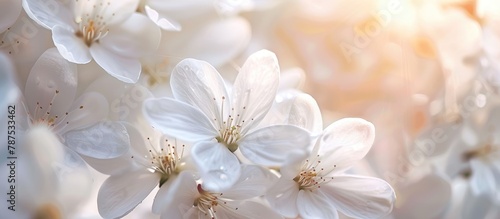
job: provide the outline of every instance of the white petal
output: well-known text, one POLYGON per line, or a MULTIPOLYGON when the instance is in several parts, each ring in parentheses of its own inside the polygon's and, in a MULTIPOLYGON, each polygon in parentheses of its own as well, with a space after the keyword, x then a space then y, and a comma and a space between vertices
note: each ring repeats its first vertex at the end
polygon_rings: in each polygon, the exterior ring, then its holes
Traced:
POLYGON ((75 65, 66 61, 58 52, 54 47, 44 52, 33 66, 26 82, 25 93, 26 102, 32 117, 40 117, 50 109, 50 114, 53 116, 57 116, 62 117, 69 108, 75 97, 77 85, 77 70, 75 65), (38 115, 34 112, 38 109, 38 115), (49 106, 51 102, 53 106, 49 106), (39 109, 40 106, 44 109, 39 109), (36 105, 38 101, 39 106, 36 105))
POLYGON ((375 136, 375 130, 373 124, 363 119, 351 118, 345 118, 337 121, 328 126, 324 131, 320 141, 318 154, 326 158, 322 160, 323 165, 325 168, 325 172, 330 172, 331 168, 336 172, 341 172, 352 166, 352 164, 361 159, 368 153, 373 143, 375 136))
POLYGON ((22 1, 16 0, 2 0, 0 3, 1 7, 0 8, 0 33, 2 33, 14 24, 21 12, 22 6, 22 1))
POLYGON ((177 175, 171 175, 168 179, 160 188, 155 196, 152 208, 152 212, 156 214, 160 214, 165 208, 169 203, 171 204, 173 200, 172 199, 177 191, 172 190, 172 186, 170 185, 174 184, 177 179, 177 175))
POLYGON ((59 52, 64 58, 70 62, 80 64, 84 64, 89 63, 92 59, 89 48, 82 39, 75 35, 74 31, 63 26, 57 25, 52 28, 52 37, 54 44, 57 48, 59 52))
POLYGON ((170 216, 168 218, 183 218, 186 212, 192 209, 195 200, 199 194, 197 190, 197 186, 196 182, 191 173, 187 172, 181 172, 178 177, 171 185, 171 191, 175 191, 174 192, 171 197, 168 198, 163 210, 162 219, 164 215, 170 216))
MULTIPOLYGON (((243 51, 247 46, 251 37, 251 29, 250 25, 246 19, 239 17, 231 17, 222 20, 218 19, 207 24, 187 35, 182 35, 182 37, 187 37, 183 43, 169 51, 167 53, 177 56, 193 58, 206 61, 217 67, 227 63, 233 59, 243 51)), ((184 29, 183 31, 179 33, 184 33, 184 29)))
POLYGON ((320 193, 313 192, 306 190, 300 190, 298 194, 297 201, 297 206, 299 213, 302 218, 306 218, 337 219, 338 215, 336 208, 332 204, 325 196, 320 193))
POLYGON ((99 190, 97 202, 99 212, 102 217, 107 218, 115 218, 120 217, 134 208, 148 196, 150 192, 154 189, 159 182, 159 175, 143 170, 137 170, 139 171, 129 172, 116 176, 111 176, 104 182, 99 190))
POLYGON ((279 91, 283 91, 289 89, 300 89, 303 85, 305 83, 306 75, 304 71, 300 68, 292 68, 281 72, 280 80, 279 91))
POLYGON ((130 140, 126 128, 118 122, 101 122, 89 128, 67 132, 64 136, 65 144, 69 147, 79 153, 93 158, 104 159, 116 158, 126 153, 130 146, 130 140))
MULTIPOLYGON (((71 130, 85 128, 95 124, 103 119, 107 116, 108 112, 108 104, 105 98, 101 94, 93 92, 88 92, 80 96, 72 105, 68 113, 62 120, 58 126, 57 124, 55 130, 59 133, 64 133, 71 130)), ((65 115, 66 113, 62 114, 65 115)))
POLYGON ((178 138, 193 142, 214 139, 218 133, 207 118, 203 113, 189 105, 169 98, 161 98, 157 99, 149 99, 144 102, 143 109, 145 116, 154 127, 160 129, 162 132, 178 138))
POLYGON ((244 156, 256 164, 268 166, 280 166, 284 164, 290 153, 296 150, 301 151, 306 151, 310 141, 309 133, 303 129, 292 125, 277 125, 259 129, 249 134, 239 141, 239 148, 244 156))
POLYGON ((299 191, 298 184, 291 179, 282 178, 272 187, 268 191, 266 195, 267 200, 270 204, 270 206, 282 215, 288 218, 295 218, 298 216, 297 199, 299 191))
POLYGON ((396 197, 393 189, 388 183, 378 178, 345 175, 333 177, 333 180, 326 184, 322 185, 319 191, 326 195, 332 204, 336 206, 339 211, 348 216, 358 218, 379 218, 386 215, 391 212, 396 197))
POLYGON ((165 16, 164 14, 160 15, 157 11, 146 5, 145 7, 145 11, 148 17, 161 28, 164 30, 173 31, 179 31, 182 29, 180 24, 177 22, 166 17, 165 16))
MULTIPOLYGON (((89 14, 93 15, 96 14, 101 17, 105 21, 107 25, 119 24, 127 19, 137 10, 139 2, 138 0, 132 0, 110 1, 104 2, 100 0, 87 0, 85 1, 78 1, 74 7, 74 14, 77 16, 85 16, 89 14), (102 8, 103 4, 108 4, 103 6, 102 8)), ((76 17, 79 18, 81 19, 81 17, 76 17)))
POLYGON ((231 201, 232 202, 227 202, 226 206, 230 208, 219 208, 216 213, 217 218, 225 218, 229 219, 236 218, 241 218, 256 219, 260 218, 271 219, 282 219, 282 216, 277 213, 270 208, 261 203, 256 202, 252 201, 237 202, 231 201))
POLYGON ((138 58, 154 51, 158 48, 160 41, 161 31, 152 21, 142 14, 134 13, 126 20, 121 24, 110 27, 108 34, 99 41, 99 44, 116 54, 120 54, 121 56, 133 58, 138 58))
POLYGON ((321 113, 319 107, 313 97, 309 95, 304 93, 305 94, 300 94, 295 98, 290 110, 290 114, 288 120, 288 124, 295 125, 303 128, 309 131, 313 134, 320 134, 323 129, 323 125, 321 113))
POLYGON ((228 115, 222 115, 221 110, 227 114, 229 111, 230 104, 229 99, 224 82, 222 78, 215 68, 206 62, 193 59, 186 59, 177 64, 172 73, 170 81, 171 86, 174 97, 178 100, 189 104, 199 109, 210 119, 213 124, 217 124, 223 122, 222 119, 226 119, 228 115))
POLYGON ((233 91, 232 102, 235 109, 246 122, 241 131, 243 135, 249 131, 253 127, 254 123, 258 123, 262 120, 269 110, 276 96, 277 89, 279 84, 279 76, 280 72, 278 62, 275 54, 266 50, 261 50, 251 55, 243 65, 237 77, 233 87, 233 91))
POLYGON ((229 149, 224 145, 219 143, 203 141, 195 144, 192 148, 191 155, 200 173, 203 182, 203 186, 206 190, 213 191, 220 191, 228 189, 239 179, 241 171, 240 163, 235 155, 229 151, 229 149))
POLYGON ((112 76, 123 82, 128 83, 135 83, 138 81, 141 71, 141 64, 138 59, 133 58, 129 58, 115 53, 102 46, 98 43, 94 43, 90 48, 90 52, 95 61, 108 73, 112 76))
POLYGON ((73 17, 71 11, 60 1, 50 1, 28 0, 23 0, 23 6, 28 16, 40 25, 48 29, 52 29, 56 25, 68 26, 71 27, 71 22, 73 21, 73 17))
POLYGON ((230 190, 224 191, 224 198, 235 200, 243 200, 264 195, 270 186, 271 186, 276 182, 278 178, 267 169, 259 166, 253 165, 242 165, 241 170, 241 174, 238 180, 230 190))

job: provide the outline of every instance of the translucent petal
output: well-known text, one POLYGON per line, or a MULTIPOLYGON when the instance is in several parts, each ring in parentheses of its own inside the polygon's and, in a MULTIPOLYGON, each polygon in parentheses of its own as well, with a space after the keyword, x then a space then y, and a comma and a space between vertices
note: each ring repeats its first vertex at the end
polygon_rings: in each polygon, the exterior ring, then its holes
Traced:
POLYGON ((292 125, 277 125, 259 129, 249 134, 239 141, 239 148, 244 156, 256 164, 268 166, 280 166, 284 164, 290 153, 296 150, 301 151, 306 151, 310 141, 309 133, 303 129, 292 125))
POLYGON ((300 190, 297 197, 297 205, 299 213, 302 218, 313 218, 332 219, 336 219, 339 217, 336 208, 323 194, 306 190, 300 190))
POLYGON ((172 73, 170 81, 171 86, 174 97, 178 100, 189 104, 199 109, 208 117, 215 127, 220 127, 220 125, 216 125, 223 122, 223 119, 226 119, 231 105, 224 82, 222 78, 215 68, 206 62, 193 59, 186 59, 177 64, 172 73))
MULTIPOLYGON (((167 54, 176 56, 194 58, 206 61, 217 67, 227 63, 236 58, 248 45, 251 38, 251 27, 248 21, 240 17, 229 17, 222 20, 217 19, 206 24, 186 34, 182 35, 183 43, 178 44, 178 46, 169 46, 173 48, 168 50, 167 54)), ((181 34, 189 30, 184 30, 178 34, 181 34)))
POLYGON ((111 176, 104 182, 99 190, 97 201, 98 209, 101 216, 105 218, 115 218, 120 217, 134 208, 147 197, 159 182, 159 175, 143 170, 138 170, 133 172, 128 172, 121 175, 111 176))
POLYGON ((107 35, 99 40, 99 44, 116 54, 119 54, 124 57, 135 58, 139 58, 155 51, 158 47, 160 42, 161 32, 159 28, 152 21, 142 14, 134 13, 127 19, 118 25, 110 27, 107 35))
POLYGON ((214 139, 218 133, 204 114, 200 111, 187 104, 168 98, 161 98, 157 99, 150 99, 145 101, 143 107, 144 115, 152 125, 162 131, 162 132, 181 139, 185 139, 187 141, 194 142, 214 139))
POLYGON ((241 174, 238 180, 230 190, 224 191, 224 198, 228 198, 234 200, 243 200, 264 195, 270 186, 271 186, 279 179, 267 169, 259 166, 253 165, 242 165, 241 170, 241 174))
POLYGON ((232 201, 226 203, 227 208, 218 208, 216 214, 218 218, 225 218, 229 219, 236 218, 253 218, 280 219, 283 217, 264 204, 253 201, 248 201, 238 202, 232 201))
POLYGON ((109 107, 107 101, 101 94, 93 92, 89 92, 81 95, 72 105, 67 113, 62 114, 60 117, 63 121, 58 121, 59 125, 56 125, 55 130, 59 133, 63 134, 70 130, 81 129, 91 126, 102 120, 107 116, 109 107))
POLYGON ((137 10, 139 2, 138 0, 131 0, 111 1, 103 2, 100 0, 87 0, 85 1, 78 1, 74 6, 74 13, 77 20, 83 16, 90 14, 100 16, 104 20, 105 20, 107 25, 110 26, 121 23, 127 19, 137 10))
POLYGON ((170 185, 171 191, 175 191, 172 195, 165 204, 162 214, 162 218, 184 218, 182 217, 173 217, 176 216, 183 215, 191 209, 196 198, 199 194, 197 190, 197 186, 196 182, 191 173, 187 172, 181 172, 176 180, 170 185), (164 217, 164 215, 168 216, 170 217, 164 217))
POLYGON ((279 76, 280 72, 277 58, 274 53, 266 50, 261 50, 251 55, 246 61, 242 67, 234 83, 232 100, 233 106, 235 110, 245 122, 245 126, 243 126, 241 132, 244 136, 253 126, 258 124, 265 116, 269 110, 275 98, 279 83, 279 76))
POLYGON ((191 153, 192 158, 197 166, 198 170, 200 173, 203 184, 203 188, 209 191, 220 191, 229 189, 239 179, 241 172, 240 164, 236 156, 232 153, 229 150, 225 145, 215 142, 202 141, 193 145, 191 153))
POLYGON ((72 27, 73 16, 72 12, 60 1, 50 1, 28 0, 23 0, 23 6, 28 16, 44 28, 51 29, 56 25, 60 25, 68 27, 72 27))
POLYGON ((64 136, 65 144, 77 152, 86 156, 99 159, 107 159, 116 158, 128 152, 130 145, 129 136, 125 127, 117 122, 101 122, 93 126, 84 129, 71 131, 67 132, 64 136))
POLYGON ((305 94, 299 94, 295 99, 292 105, 290 110, 290 114, 288 120, 288 124, 295 125, 303 128, 309 131, 313 134, 319 134, 323 131, 323 127, 322 116, 319 107, 314 98, 309 95, 304 93, 305 94))
POLYGON ((90 48, 90 52, 92 56, 96 62, 100 66, 108 73, 112 76, 123 82, 128 83, 135 83, 138 81, 141 71, 141 63, 135 58, 129 58, 125 56, 120 55, 109 50, 98 43, 94 43, 90 48))
POLYGON ((21 12, 22 8, 22 1, 16 0, 2 0, 0 3, 1 7, 0 8, 0 33, 2 33, 14 24, 21 12))
POLYGON ((52 37, 54 44, 57 48, 59 52, 64 58, 70 62, 78 64, 84 64, 88 63, 93 59, 90 53, 89 48, 82 39, 75 35, 74 31, 63 26, 57 25, 52 28, 52 37))
POLYGON ((48 111, 52 117, 58 116, 61 118, 69 108, 74 100, 78 83, 77 70, 75 65, 66 61, 58 52, 54 47, 44 52, 33 66, 27 80, 24 94, 26 99, 27 106, 32 117, 37 118, 45 117, 48 111))
POLYGON ((329 172, 333 169, 336 172, 341 172, 350 167, 356 162, 363 158, 369 151, 374 141, 375 135, 375 130, 373 124, 365 120, 356 118, 346 118, 337 121, 328 126, 324 131, 321 137, 318 152, 319 155, 326 159, 322 159, 322 166, 325 167, 325 172, 329 172))
POLYGON ((396 198, 394 191, 388 183, 378 178, 366 177, 347 175, 333 177, 333 180, 326 184, 323 185, 317 190, 324 194, 333 205, 344 214, 351 217, 360 218, 379 218, 386 215, 391 212, 396 198))
POLYGON ((171 185, 177 180, 177 175, 171 175, 168 179, 160 188, 155 196, 152 208, 153 213, 158 214, 159 214, 163 211, 164 211, 165 207, 173 202, 172 198, 175 197, 175 193, 178 192, 173 190, 171 185))
POLYGON ((173 31, 179 31, 182 29, 181 25, 177 22, 173 20, 168 18, 163 14, 160 15, 159 12, 146 5, 145 7, 145 11, 148 17, 162 29, 164 30, 173 31))
POLYGON ((288 218, 295 218, 298 216, 297 199, 299 191, 299 188, 296 182, 291 179, 285 178, 281 178, 274 186, 269 189, 267 195, 266 193, 266 198, 270 204, 271 208, 288 218))

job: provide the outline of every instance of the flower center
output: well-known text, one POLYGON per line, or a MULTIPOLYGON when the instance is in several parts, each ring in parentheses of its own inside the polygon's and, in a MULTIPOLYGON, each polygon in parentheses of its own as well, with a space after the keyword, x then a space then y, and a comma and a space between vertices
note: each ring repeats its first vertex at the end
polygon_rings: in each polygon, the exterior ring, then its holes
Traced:
MULTIPOLYGON (((235 108, 231 108, 231 110, 227 116, 227 119, 219 121, 219 136, 215 139, 220 143, 224 143, 231 152, 235 152, 238 148, 238 142, 243 134, 244 134, 242 129, 245 123, 244 115, 246 111, 246 106, 243 106, 239 113, 235 111, 235 108)), ((223 95, 221 101, 220 113, 219 118, 225 118, 224 111, 224 106, 226 99, 223 95)), ((215 102, 218 98, 213 98, 215 102)), ((213 119, 217 122, 217 117, 213 119)), ((253 121, 255 119, 251 118, 249 119, 253 121)))
POLYGON ((73 111, 66 112, 62 115, 55 114, 52 110, 53 104, 57 96, 60 92, 59 90, 55 90, 53 96, 51 100, 48 104, 46 103, 37 102, 34 110, 34 114, 30 114, 30 110, 27 110, 30 124, 30 126, 41 125, 46 126, 50 128, 56 128, 59 130, 65 127, 70 124, 70 121, 67 121, 67 117, 75 113, 79 110, 83 110, 84 106, 82 105, 77 108, 72 110, 73 111))
MULTIPOLYGON (((308 190, 313 191, 320 188, 322 184, 330 182, 334 178, 325 176, 324 169, 319 167, 321 160, 310 162, 310 160, 306 160, 303 164, 303 170, 293 179, 298 185, 300 190, 308 190)), ((336 167, 336 165, 333 166, 336 167)))
POLYGON ((52 204, 44 204, 36 210, 34 215, 33 218, 36 219, 61 219, 62 217, 60 210, 54 205, 52 204))
MULTIPOLYGON (((182 145, 182 149, 180 155, 177 151, 176 146, 169 143, 167 138, 162 144, 161 142, 159 151, 151 142, 150 138, 147 138, 150 148, 149 155, 144 156, 144 159, 140 159, 138 162, 152 172, 161 174, 159 185, 160 187, 169 179, 172 174, 177 174, 181 171, 178 170, 181 159, 182 158, 185 145, 182 145)), ((135 158, 133 155, 131 158, 135 158)))
MULTIPOLYGON (((90 47, 93 42, 96 42, 106 36, 109 30, 109 29, 105 20, 110 18, 105 15, 107 8, 111 3, 110 1, 105 2, 103 1, 98 1, 92 6, 92 10, 89 14, 84 12, 75 18, 75 22, 79 25, 79 29, 76 33, 76 36, 80 37, 84 41, 86 45, 90 47)), ((88 7, 86 1, 82 1, 82 5, 76 7, 88 7)), ((115 16, 114 12, 111 16, 115 16)))
MULTIPOLYGON (((198 198, 197 197, 192 205, 196 207, 207 216, 209 216, 212 218, 216 218, 216 211, 214 207, 218 206, 220 201, 221 201, 217 196, 217 195, 222 196, 222 193, 218 194, 205 191, 201 186, 201 184, 198 184, 197 188, 200 195, 198 198)), ((222 205, 226 203, 222 201, 222 205)))

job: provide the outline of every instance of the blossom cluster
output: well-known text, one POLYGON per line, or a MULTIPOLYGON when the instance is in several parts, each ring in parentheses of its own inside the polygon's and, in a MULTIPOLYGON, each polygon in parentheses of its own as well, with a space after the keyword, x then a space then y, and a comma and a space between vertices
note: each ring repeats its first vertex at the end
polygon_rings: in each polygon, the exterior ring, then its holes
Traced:
POLYGON ((1 116, 0 179, 0 191, 5 191, 0 211, 1 218, 196 218, 217 219, 248 218, 332 218, 498 218, 500 214, 500 160, 498 147, 499 101, 499 4, 492 0, 375 0, 330 1, 312 0, 190 0, 174 1, 152 0, 0 0, 0 86, 3 96, 0 102, 1 116))

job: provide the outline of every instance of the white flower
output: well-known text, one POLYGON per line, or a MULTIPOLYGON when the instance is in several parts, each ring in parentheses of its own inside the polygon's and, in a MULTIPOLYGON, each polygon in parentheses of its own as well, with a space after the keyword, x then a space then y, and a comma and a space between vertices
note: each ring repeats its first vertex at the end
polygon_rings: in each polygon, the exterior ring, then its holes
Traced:
MULTIPOLYGON (((361 218, 377 218, 388 214, 392 209, 395 198, 394 192, 390 185, 381 179, 345 174, 346 170, 366 155, 370 149, 375 137, 373 125, 365 120, 353 118, 349 118, 336 121, 327 127, 318 139, 311 155, 307 158, 301 155, 297 155, 290 159, 287 164, 280 171, 282 175, 277 184, 268 190, 267 197, 272 207, 286 217, 294 218, 299 215, 303 218, 338 218, 337 210, 350 217, 361 218)), ((308 118, 321 116, 315 114, 315 110, 291 110, 289 121, 296 124, 303 124, 309 126, 308 118)), ((304 100, 295 108, 308 109, 313 109, 318 106, 312 98, 300 98, 304 100), (299 105, 309 105, 313 107, 303 107, 299 105)), ((321 125, 317 123, 309 127, 321 125)))
POLYGON ((135 12, 138 5, 138 0, 119 1, 103 0, 72 1, 66 4, 61 1, 52 1, 24 0, 24 7, 29 16, 43 26, 51 30, 54 43, 62 56, 68 61, 79 64, 89 63, 93 59, 112 76, 127 83, 135 83, 139 78, 141 70, 141 65, 139 58, 157 49, 161 33, 159 29, 152 21, 142 14, 135 12))
POLYGON ((243 66, 234 84, 231 97, 229 96, 223 81, 217 71, 208 63, 191 59, 184 60, 176 66, 172 74, 171 85, 175 99, 165 98, 145 100, 144 109, 146 118, 156 127, 168 134, 195 143, 192 148, 191 154, 204 181, 204 186, 210 190, 218 190, 230 187, 239 177, 240 165, 237 157, 232 153, 239 149, 244 156, 254 163, 267 166, 278 166, 282 165, 291 151, 296 150, 304 151, 309 139, 309 134, 304 130, 292 125, 275 125, 253 130, 260 122, 269 110, 277 91, 279 80, 279 68, 275 55, 268 51, 261 51, 250 56, 243 66))
POLYGON ((153 213, 160 213, 163 206, 158 206, 167 197, 171 197, 175 191, 170 189, 170 185, 176 181, 178 176, 182 171, 190 169, 184 154, 185 149, 185 145, 175 140, 169 139, 155 131, 147 132, 152 136, 144 138, 138 130, 129 125, 127 127, 130 136, 132 148, 128 154, 118 158, 105 160, 87 159, 91 165, 101 172, 111 175, 102 185, 99 191, 97 203, 100 214, 105 218, 115 218, 123 216, 127 214, 146 198, 156 186, 160 187, 153 206, 153 213))
POLYGON ((128 150, 129 140, 125 129, 121 124, 102 121, 108 113, 108 103, 102 95, 94 92, 88 92, 81 95, 76 99, 77 76, 76 65, 66 62, 54 48, 46 51, 36 62, 27 80, 24 95, 25 100, 17 106, 16 116, 21 129, 27 131, 35 127, 44 126, 53 132, 63 144, 82 155, 103 159, 112 158, 122 155, 128 150))
POLYGON ((174 196, 169 197, 165 203, 161 218, 177 218, 196 219, 245 218, 249 219, 254 218, 282 218, 281 216, 262 203, 251 201, 249 199, 263 195, 268 187, 277 178, 267 170, 261 167, 249 165, 242 165, 242 173, 238 180, 232 188, 227 190, 214 192, 210 190, 205 190, 204 184, 198 184, 191 174, 186 172, 181 173, 178 180, 170 186, 176 191, 174 196))
POLYGON ((22 2, 18 0, 3 0, 1 1, 0 2, 0 33, 4 32, 6 30, 15 23, 15 22, 19 16, 22 10, 22 2))
POLYGON ((139 4, 138 11, 144 11, 147 16, 163 30, 175 31, 179 31, 182 29, 180 24, 174 20, 169 17, 169 12, 164 8, 168 8, 169 4, 173 4, 171 2, 160 0, 141 0, 139 4))

